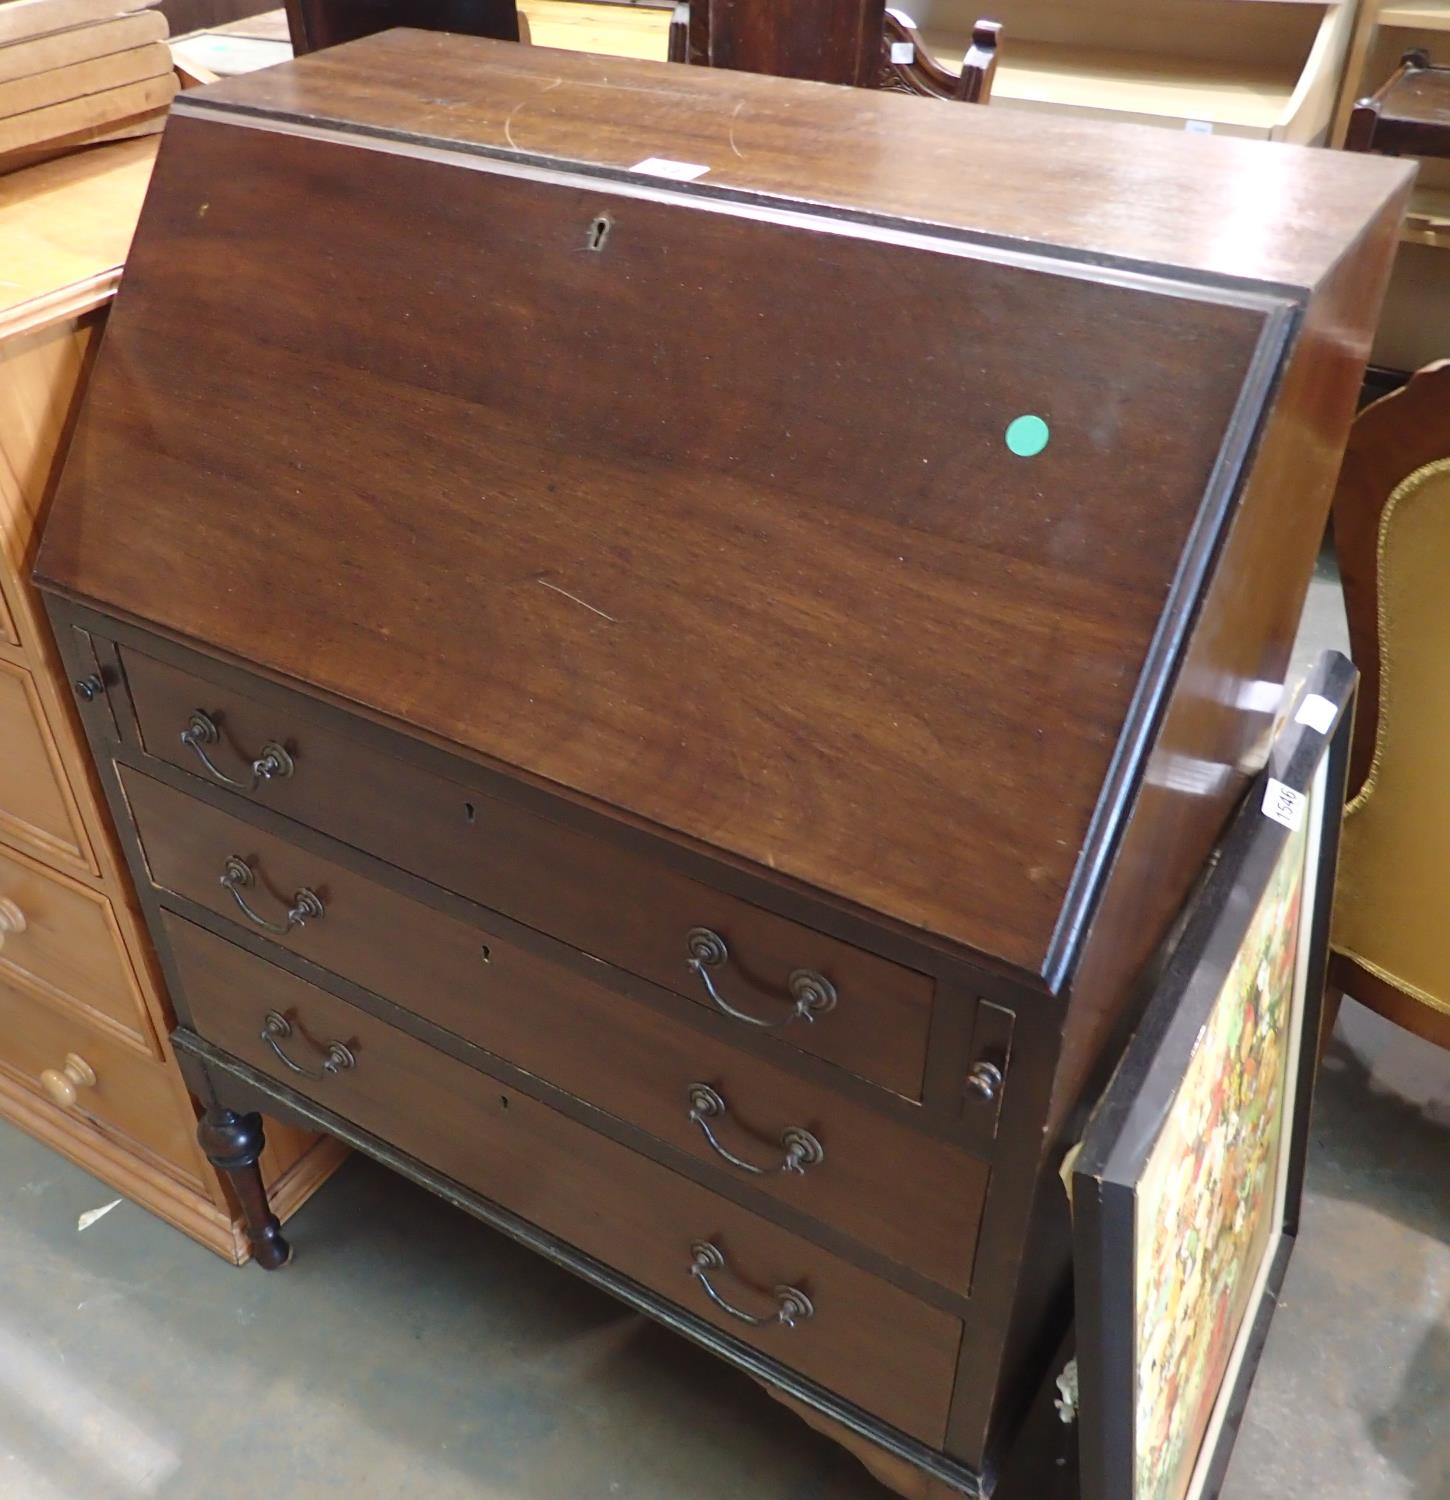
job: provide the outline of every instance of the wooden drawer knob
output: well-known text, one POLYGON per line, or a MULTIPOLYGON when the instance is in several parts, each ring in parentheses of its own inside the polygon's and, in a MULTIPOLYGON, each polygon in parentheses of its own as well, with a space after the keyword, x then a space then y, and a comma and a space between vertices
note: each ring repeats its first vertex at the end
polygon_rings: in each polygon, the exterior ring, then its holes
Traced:
POLYGON ((25 932, 27 926, 27 920, 21 908, 11 899, 0 897, 0 949, 4 946, 5 939, 8 935, 25 932))
POLYGON ((94 1071, 84 1059, 73 1053, 68 1054, 61 1069, 47 1069, 41 1073, 39 1081, 47 1094, 54 1103, 63 1108, 71 1108, 76 1104, 79 1089, 94 1087, 97 1081, 94 1071))

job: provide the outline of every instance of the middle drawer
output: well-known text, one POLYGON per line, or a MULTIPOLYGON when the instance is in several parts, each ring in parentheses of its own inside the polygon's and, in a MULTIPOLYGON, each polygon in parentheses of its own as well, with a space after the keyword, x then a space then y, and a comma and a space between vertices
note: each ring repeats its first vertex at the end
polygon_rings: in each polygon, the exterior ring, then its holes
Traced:
POLYGON ((434 909, 123 766, 120 777, 137 827, 152 882, 250 930, 491 1052, 502 1059, 748 1183, 955 1292, 968 1292, 988 1174, 987 1165, 962 1150, 754 1057, 489 930, 434 909))

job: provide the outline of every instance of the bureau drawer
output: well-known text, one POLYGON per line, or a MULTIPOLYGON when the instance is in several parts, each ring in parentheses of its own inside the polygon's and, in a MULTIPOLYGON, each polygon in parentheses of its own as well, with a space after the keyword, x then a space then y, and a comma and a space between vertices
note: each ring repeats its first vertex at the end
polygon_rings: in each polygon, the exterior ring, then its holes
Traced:
POLYGON ((166 1064, 144 1056, 127 1045, 42 1002, 0 973, 0 1063, 32 1088, 40 1089, 55 1102, 96 1123, 103 1133, 118 1132, 149 1149, 192 1181, 197 1180, 199 1156, 194 1140, 195 1115, 166 1064))
POLYGON ((155 1037, 108 898, 19 855, 0 851, 0 979, 54 1002, 79 1009, 96 1025, 117 1032, 154 1052, 155 1037))
POLYGON ((959 1321, 761 1218, 316 988, 168 913, 164 920, 184 992, 199 1031, 206 1039, 509 1210, 935 1447, 942 1443, 961 1328, 959 1321), (807 1294, 815 1311, 792 1328, 775 1323, 756 1329, 714 1306, 689 1270, 696 1242, 718 1246, 728 1267, 711 1278, 718 1291, 756 1315, 773 1309, 773 1287, 792 1286, 807 1294), (270 1010, 287 1018, 293 1034, 278 1044, 301 1066, 315 1069, 330 1042, 342 1042, 353 1065, 317 1081, 296 1074, 262 1040, 263 1017, 270 1010))
POLYGON ((798 1077, 488 931, 404 896, 124 767, 120 773, 153 883, 272 938, 293 952, 344 976, 571 1093, 693 1154, 953 1290, 967 1293, 988 1173, 985 1164, 954 1146, 798 1077), (323 914, 279 933, 261 926, 241 909, 238 898, 275 929, 304 889, 316 895, 323 914), (222 883, 229 860, 239 860, 250 884, 222 883), (787 1134, 799 1161, 807 1157, 800 1172, 778 1170, 788 1153, 787 1134), (765 1171, 731 1163, 724 1152, 765 1171))
POLYGON ((145 749, 152 755, 215 781, 198 752, 253 800, 704 1005, 714 989, 726 1006, 771 1023, 770 1035, 911 1099, 921 1096, 933 987, 931 977, 880 958, 695 881, 634 852, 481 793, 318 725, 293 698, 285 709, 224 689, 132 650, 122 658, 145 749), (825 980, 835 999, 810 1022, 791 1015, 820 989, 813 975, 825 980), (288 774, 253 777, 250 765, 265 758, 268 744, 281 747, 288 774), (181 739, 199 711, 215 726, 216 739, 188 745, 181 739), (692 969, 692 956, 716 960, 692 969))
POLYGON ((0 642, 15 646, 20 645, 19 635, 4 594, 3 587, 0 587, 0 642))
POLYGON ((91 869, 90 851, 81 830, 78 811, 51 732, 46 724, 31 674, 23 668, 0 659, 0 839, 34 850, 47 859, 60 859, 72 865, 91 869))

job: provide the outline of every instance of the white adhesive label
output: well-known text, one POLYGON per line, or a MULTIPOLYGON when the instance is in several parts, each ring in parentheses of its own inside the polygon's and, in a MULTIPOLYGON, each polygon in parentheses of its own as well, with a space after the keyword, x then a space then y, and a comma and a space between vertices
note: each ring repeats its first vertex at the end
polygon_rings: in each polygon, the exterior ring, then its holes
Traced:
POLYGON ((1294 790, 1274 778, 1269 778, 1262 806, 1263 813, 1291 831, 1297 831, 1301 826, 1308 800, 1306 794, 1294 790))
POLYGON ((912 65, 915 61, 915 49, 913 43, 897 41, 891 44, 890 53, 890 63, 898 65, 912 65))
POLYGON ((1327 733, 1335 718, 1337 710, 1335 704, 1321 695, 1307 694, 1295 715, 1295 722, 1306 725, 1322 735, 1327 733))
POLYGON ((706 174, 710 169, 708 165, 687 162, 675 159, 660 157, 649 157, 633 165, 627 170, 676 181, 692 181, 706 174))
POLYGON ((1187 133, 1203 134, 1207 135, 1213 133, 1214 127, 1212 122, 1203 120, 1189 120, 1185 122, 1184 129, 1187 133))

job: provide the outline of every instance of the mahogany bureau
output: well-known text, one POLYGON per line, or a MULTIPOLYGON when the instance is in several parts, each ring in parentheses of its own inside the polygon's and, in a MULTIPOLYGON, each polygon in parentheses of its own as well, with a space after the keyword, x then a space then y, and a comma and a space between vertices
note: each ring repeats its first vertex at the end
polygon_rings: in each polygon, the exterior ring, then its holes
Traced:
POLYGON ((177 1047, 209 1105, 202 1141, 239 1184, 263 1265, 288 1258, 254 1173, 256 1108, 336 1133, 698 1340, 794 1400, 959 1492, 988 1493, 1071 1316, 1067 1210, 1057 1168, 1131 1029, 1139 982, 1267 742, 1410 177, 1393 162, 1043 118, 1025 141, 1010 117, 822 85, 392 31, 179 100, 37 566, 72 673, 104 684, 82 712, 178 1003, 177 1047))

